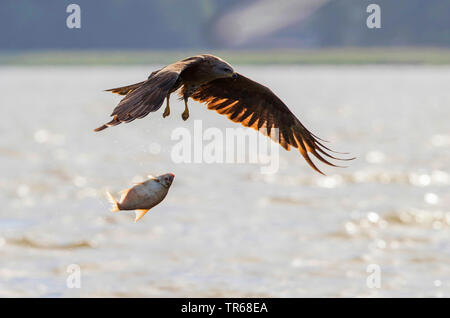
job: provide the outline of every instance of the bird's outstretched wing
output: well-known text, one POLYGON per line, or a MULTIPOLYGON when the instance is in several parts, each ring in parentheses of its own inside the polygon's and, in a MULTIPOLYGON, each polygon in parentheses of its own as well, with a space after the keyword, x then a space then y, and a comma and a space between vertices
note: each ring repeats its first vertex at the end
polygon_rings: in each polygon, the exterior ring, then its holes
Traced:
POLYGON ((182 60, 167 66, 160 70, 152 73, 147 80, 139 83, 113 89, 107 90, 125 96, 115 108, 111 115, 114 118, 109 122, 95 129, 96 132, 103 130, 111 126, 114 126, 124 122, 130 122, 136 119, 144 117, 151 112, 157 111, 161 106, 164 100, 177 81, 181 72, 187 68, 197 63, 202 60, 202 56, 198 56, 182 60))
POLYGON ((268 88, 239 74, 236 79, 227 78, 225 79, 218 79, 201 86, 191 97, 197 101, 206 103, 208 109, 214 110, 221 114, 225 115, 232 121, 241 123, 244 126, 253 128, 268 136, 278 143, 287 150, 290 150, 290 146, 298 148, 301 154, 312 168, 318 172, 323 174, 316 166, 309 157, 308 152, 313 154, 317 158, 324 163, 333 166, 337 166, 325 159, 322 155, 339 160, 349 160, 354 159, 343 159, 332 156, 327 151, 335 152, 320 143, 322 140, 313 134, 307 129, 303 125, 281 100, 268 88), (278 133, 277 135, 274 128, 278 128, 278 133))
POLYGON ((104 90, 107 91, 121 95, 126 95, 132 91, 133 90, 139 87, 146 82, 144 81, 141 82, 121 87, 110 89, 104 90))
MULTIPOLYGON (((126 95, 132 91, 133 90, 139 87, 146 82, 144 81, 141 82, 121 87, 104 90, 107 91, 121 95, 126 95)), ((149 79, 158 73, 161 69, 153 72, 152 72, 148 78, 149 79)))

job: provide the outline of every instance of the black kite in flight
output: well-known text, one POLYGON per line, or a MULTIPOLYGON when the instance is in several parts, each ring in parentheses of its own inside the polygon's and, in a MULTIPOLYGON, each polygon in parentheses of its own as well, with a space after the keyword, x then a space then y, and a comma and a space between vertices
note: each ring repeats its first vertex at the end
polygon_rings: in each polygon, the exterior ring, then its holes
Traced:
POLYGON ((232 67, 225 61, 213 55, 204 54, 187 58, 169 65, 152 73, 147 80, 127 86, 106 90, 125 96, 120 102, 111 115, 114 119, 94 130, 100 131, 108 127, 133 121, 159 109, 166 98, 167 102, 163 117, 170 115, 169 99, 170 94, 181 88, 179 94, 185 103, 185 109, 182 115, 183 120, 188 120, 189 112, 187 102, 189 97, 206 104, 208 108, 226 116, 234 122, 238 122, 245 126, 258 130, 280 144, 285 150, 290 150, 290 146, 297 148, 311 167, 318 172, 323 174, 310 159, 308 152, 324 163, 332 166, 336 166, 321 155, 338 160, 352 160, 339 158, 330 155, 327 151, 333 151, 322 144, 322 140, 305 128, 302 124, 283 102, 268 88, 234 71, 232 67), (278 128, 278 134, 274 134, 274 128, 278 128))

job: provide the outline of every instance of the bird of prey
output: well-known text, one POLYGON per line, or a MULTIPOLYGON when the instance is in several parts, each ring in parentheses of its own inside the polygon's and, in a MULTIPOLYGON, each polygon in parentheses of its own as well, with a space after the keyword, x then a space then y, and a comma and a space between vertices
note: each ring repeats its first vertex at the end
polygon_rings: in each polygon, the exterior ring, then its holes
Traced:
POLYGON ((147 80, 132 85, 106 90, 125 96, 111 113, 113 119, 107 123, 94 130, 100 131, 112 126, 133 121, 158 110, 166 99, 167 101, 163 117, 170 115, 169 96, 179 89, 179 98, 184 100, 185 108, 181 118, 186 121, 189 116, 188 97, 206 104, 208 109, 214 110, 220 114, 225 115, 234 122, 240 122, 243 126, 253 128, 268 136, 278 143, 288 151, 291 147, 298 148, 301 154, 311 167, 316 171, 323 174, 310 159, 309 152, 325 164, 337 166, 327 160, 323 156, 339 160, 352 160, 334 157, 329 152, 336 152, 323 145, 324 140, 311 133, 276 95, 268 88, 234 71, 230 64, 218 57, 206 53, 181 60, 151 73, 147 80))

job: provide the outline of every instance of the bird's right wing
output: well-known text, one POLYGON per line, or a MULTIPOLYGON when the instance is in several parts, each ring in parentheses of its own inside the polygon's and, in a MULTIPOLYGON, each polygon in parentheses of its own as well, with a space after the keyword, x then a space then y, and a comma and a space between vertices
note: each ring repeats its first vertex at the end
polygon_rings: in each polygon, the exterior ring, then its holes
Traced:
POLYGON ((114 118, 109 122, 95 129, 94 131, 100 131, 112 126, 114 126, 124 122, 127 123, 139 118, 145 117, 148 113, 153 112, 159 109, 169 92, 177 81, 181 72, 187 68, 201 61, 204 57, 196 56, 169 65, 158 71, 151 74, 147 80, 143 82, 127 86, 109 90, 122 95, 127 94, 115 108, 111 115, 114 118))
POLYGON ((217 79, 201 86, 191 97, 196 100, 207 104, 207 108, 227 116, 230 120, 240 123, 244 126, 253 128, 268 136, 288 151, 291 147, 298 148, 301 154, 310 166, 318 172, 323 174, 316 166, 309 157, 308 152, 324 163, 332 166, 336 166, 324 158, 322 155, 339 160, 352 160, 334 157, 327 151, 332 151, 321 143, 320 139, 309 131, 279 98, 268 88, 238 73, 237 79, 226 78, 222 79, 217 79))

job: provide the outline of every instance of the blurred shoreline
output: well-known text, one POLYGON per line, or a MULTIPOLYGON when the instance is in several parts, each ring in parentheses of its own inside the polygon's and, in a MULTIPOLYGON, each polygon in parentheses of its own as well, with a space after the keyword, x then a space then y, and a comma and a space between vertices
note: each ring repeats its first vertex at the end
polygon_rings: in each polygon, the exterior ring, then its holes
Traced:
POLYGON ((315 65, 354 65, 377 64, 413 64, 446 65, 450 64, 450 49, 429 47, 425 48, 403 47, 405 48, 344 48, 322 49, 301 49, 267 50, 263 51, 253 50, 236 50, 232 51, 200 49, 196 50, 77 50, 46 50, 24 51, 0 51, 0 65, 129 65, 152 64, 167 64, 186 57, 202 53, 208 53, 220 56, 233 64, 248 65, 281 64, 315 65))

